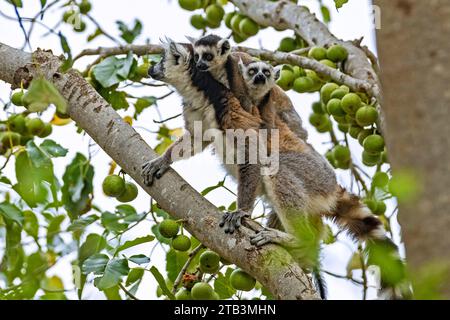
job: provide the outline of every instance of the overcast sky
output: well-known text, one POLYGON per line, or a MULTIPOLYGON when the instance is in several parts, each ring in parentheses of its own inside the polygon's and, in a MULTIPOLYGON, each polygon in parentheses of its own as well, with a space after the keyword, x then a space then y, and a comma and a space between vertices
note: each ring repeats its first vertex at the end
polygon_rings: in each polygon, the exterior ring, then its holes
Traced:
MULTIPOLYGON (((94 0, 91 14, 96 18, 103 28, 113 35, 118 35, 115 21, 121 20, 128 24, 137 18, 143 22, 144 30, 137 42, 143 43, 148 39, 153 43, 157 43, 160 37, 168 36, 176 40, 185 41, 184 35, 199 36, 201 32, 190 27, 189 19, 192 13, 179 8, 177 1, 157 0, 148 1, 138 0, 119 1, 115 0, 94 0)), ((332 22, 329 27, 337 37, 348 40, 364 37, 363 43, 376 52, 370 10, 370 0, 352 0, 338 12, 334 9, 332 0, 323 0, 332 10, 332 22)), ((173 167, 195 188, 200 191, 222 180, 225 174, 215 158, 208 150, 194 158, 174 164, 173 167)), ((71 125, 63 127, 56 127, 51 138, 71 150, 68 158, 55 160, 55 170, 60 178, 68 161, 79 151, 87 154, 90 137, 73 134, 75 128, 71 125)), ((289 94, 309 133, 309 142, 322 153, 328 149, 326 135, 319 135, 308 123, 311 103, 319 99, 317 94, 305 95, 289 94)), ((323 253, 323 268, 341 274, 346 274, 345 266, 355 245, 347 240, 327 247, 323 253)), ((99 192, 101 182, 107 174, 110 160, 100 149, 92 161, 95 168, 96 202, 104 209, 112 209, 118 204, 99 192)), ((95 30, 95 26, 88 22, 88 33, 78 34, 72 32, 69 26, 64 25, 60 28, 68 38, 74 55, 86 48, 115 45, 105 37, 99 37, 90 43, 86 43, 86 35, 95 30)), ((361 299, 361 289, 347 281, 327 276, 329 299, 361 299)), ((292 32, 277 32, 269 27, 244 43, 246 46, 261 47, 268 49, 276 49, 282 36, 292 35, 292 32)), ((153 119, 160 119, 154 108, 150 108, 143 113, 138 122, 134 123, 136 129, 152 147, 156 145, 155 134, 147 132, 157 130, 158 125, 153 123, 153 119)), ((22 47, 24 39, 18 24, 0 17, 0 41, 14 47, 22 47)), ((37 25, 31 40, 33 50, 39 47, 52 50, 56 54, 61 53, 59 39, 54 36, 41 37, 46 31, 37 25)), ((178 114, 181 110, 180 98, 175 94, 159 102, 159 110, 163 119, 178 114)), ((235 200, 235 196, 221 189, 207 195, 207 199, 218 205, 228 205, 235 200)), ((70 261, 73 255, 64 261, 59 262, 52 272, 63 276, 67 287, 71 289, 71 276, 70 261)), ((152 277, 146 277, 138 292, 138 297, 155 298, 156 284, 152 277)), ((47 13, 45 21, 48 26, 55 26, 60 19, 62 13, 61 9, 54 9, 47 13)), ((138 199, 132 203, 139 211, 148 210, 149 197, 141 190, 138 199)), ((39 1, 26 1, 26 8, 21 10, 22 16, 33 16, 39 8, 39 1)), ((162 96, 169 91, 166 89, 138 89, 133 94, 162 96)), ((126 236, 132 238, 149 233, 150 225, 143 223, 126 236)), ((163 252, 159 246, 152 256, 152 263, 164 270, 163 252)), ((7 102, 10 92, 9 86, 0 81, 0 98, 7 102)), ((13 7, 0 0, 0 11, 14 17, 13 7)), ((348 172, 338 171, 338 181, 349 188, 348 172)), ((143 245, 127 252, 130 256, 136 252, 148 253, 152 246, 143 245)), ((170 129, 183 126, 182 118, 178 118, 167 123, 170 129)), ((315 12, 320 12, 316 1, 299 1, 306 4, 315 12)), ((94 290, 86 290, 85 298, 103 298, 94 290)), ((83 58, 75 66, 81 69, 93 59, 83 58)), ((226 37, 230 31, 224 27, 213 32, 226 37)), ((12 162, 7 167, 10 177, 14 177, 12 162)), ((46 112, 43 116, 46 121, 50 120, 52 113, 46 112)), ((360 153, 360 146, 352 142, 352 148, 360 153)), ((0 110, 0 118, 5 120, 6 114, 0 110)), ((230 188, 235 189, 234 183, 228 181, 230 188)), ((124 115, 131 115, 132 111, 120 113, 124 115)), ((369 297, 374 297, 374 293, 371 289, 369 297)))

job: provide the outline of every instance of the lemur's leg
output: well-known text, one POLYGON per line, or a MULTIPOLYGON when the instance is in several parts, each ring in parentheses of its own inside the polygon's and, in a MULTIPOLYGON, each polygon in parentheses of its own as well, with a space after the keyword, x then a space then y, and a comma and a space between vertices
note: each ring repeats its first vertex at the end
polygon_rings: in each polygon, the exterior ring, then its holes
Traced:
POLYGON ((251 236, 250 240, 251 244, 256 245, 254 246, 260 247, 270 243, 277 244, 289 248, 297 248, 301 247, 300 241, 294 236, 276 229, 269 228, 265 228, 265 229, 251 236))
POLYGON ((257 190, 260 184, 260 166, 256 164, 239 164, 238 179, 238 183, 237 210, 233 212, 226 212, 222 218, 219 226, 224 228, 225 233, 232 233, 241 226, 241 220, 245 217, 250 217, 254 202, 257 195, 257 190))
MULTIPOLYGON (((185 150, 189 152, 183 155, 182 159, 186 159, 194 155, 195 151, 194 144, 194 140, 189 132, 187 132, 178 139, 170 146, 166 150, 162 155, 154 159, 144 163, 142 166, 141 174, 144 179, 144 183, 149 186, 153 184, 154 178, 159 179, 168 170, 174 159, 172 154, 175 148, 183 144, 187 144, 191 146, 190 150, 185 150)), ((205 144, 203 144, 202 149, 205 149, 205 144)), ((178 156, 175 160, 178 160, 178 156)))

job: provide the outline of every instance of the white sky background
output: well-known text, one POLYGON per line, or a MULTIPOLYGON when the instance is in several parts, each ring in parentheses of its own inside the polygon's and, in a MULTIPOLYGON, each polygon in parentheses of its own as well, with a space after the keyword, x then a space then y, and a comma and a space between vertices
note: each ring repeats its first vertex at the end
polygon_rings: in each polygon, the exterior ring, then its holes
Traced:
MULTIPOLYGON (((92 14, 106 31, 118 38, 118 33, 115 21, 121 20, 130 25, 136 18, 142 21, 144 27, 143 33, 135 43, 144 43, 148 39, 153 43, 157 43, 160 37, 167 36, 180 41, 185 41, 184 35, 200 36, 201 32, 190 27, 189 19, 192 13, 181 9, 176 0, 154 0, 150 1, 136 0, 119 1, 115 0, 93 0, 92 14)), ((332 12, 331 30, 337 37, 348 40, 364 37, 364 42, 372 51, 376 51, 370 11, 370 0, 351 0, 337 14, 332 0, 324 0, 332 12)), ((225 174, 215 158, 210 152, 206 151, 194 158, 174 164, 173 168, 195 188, 200 191, 222 180, 225 174)), ((75 134, 73 124, 65 127, 55 127, 51 138, 70 150, 68 157, 55 160, 55 170, 58 177, 62 177, 65 167, 77 152, 88 153, 89 137, 75 134)), ((328 148, 328 136, 319 134, 308 122, 312 102, 318 99, 318 94, 302 95, 293 92, 289 94, 309 133, 309 142, 323 154, 328 148)), ((346 275, 345 268, 354 247, 350 240, 345 240, 329 246, 323 250, 323 269, 346 275)), ((119 203, 102 195, 100 183, 108 173, 110 158, 96 146, 98 150, 92 162, 95 168, 95 203, 105 210, 112 210, 119 203)), ((115 45, 105 37, 99 37, 90 43, 86 43, 86 36, 95 30, 95 26, 87 21, 88 31, 81 34, 74 33, 68 25, 62 25, 61 30, 68 39, 74 55, 86 48, 115 45)), ((329 299, 362 299, 361 289, 348 281, 326 276, 329 299)), ((277 32, 269 27, 247 41, 243 45, 276 50, 280 39, 284 36, 291 36, 293 32, 277 32)), ((17 22, 0 17, 0 41, 14 47, 22 47, 24 39, 17 22)), ((141 128, 156 131, 159 127, 151 120, 159 118, 155 108, 151 107, 140 116, 139 121, 133 124, 137 130, 152 147, 156 145, 155 135, 141 128)), ((38 47, 52 50, 56 54, 61 54, 61 49, 58 37, 52 35, 42 38, 45 30, 37 24, 31 40, 33 50, 38 47)), ((181 113, 181 99, 175 94, 157 103, 163 119, 181 113)), ((58 263, 50 272, 62 276, 68 289, 72 286, 70 262, 71 256, 58 263)), ((207 195, 208 199, 217 205, 229 205, 236 198, 222 188, 207 195)), ((137 294, 141 298, 155 298, 156 281, 150 276, 145 277, 137 294)), ((40 9, 39 0, 25 0, 25 8, 20 11, 23 16, 28 17, 33 16, 40 9)), ((131 204, 139 211, 147 211, 150 198, 140 189, 139 197, 131 204)), ((150 223, 142 223, 123 238, 131 239, 150 233, 150 223)), ((54 26, 61 18, 63 10, 56 8, 46 13, 45 22, 48 26, 54 26)), ((157 266, 162 272, 166 268, 162 249, 159 245, 153 254, 151 263, 157 266)), ((156 90, 145 88, 134 91, 134 95, 150 95, 161 96, 169 91, 165 88, 156 90)), ((125 252, 129 256, 136 253, 149 253, 154 244, 137 246, 125 252)), ((83 299, 102 299, 103 295, 93 288, 86 288, 83 299)), ((10 93, 10 86, 0 81, 0 98, 4 101, 8 101, 10 93)), ((350 184, 348 172, 337 170, 339 183, 349 188, 350 184)), ((0 11, 10 16, 15 16, 12 6, 0 0, 0 11)), ((299 2, 310 7, 313 12, 320 12, 316 1, 307 0, 299 2)), ((181 127, 183 123, 181 117, 167 123, 169 128, 181 127)), ((226 37, 230 31, 224 26, 220 29, 215 29, 214 33, 226 37)), ((84 58, 77 62, 76 67, 81 69, 93 59, 84 58)), ((11 162, 6 169, 8 177, 14 178, 14 166, 11 162)), ((353 154, 360 154, 360 147, 357 142, 352 144, 353 154)), ((45 112, 43 118, 47 121, 51 119, 52 112, 45 112)), ((5 111, 0 111, 0 117, 3 121, 6 117, 5 111)), ((235 189, 234 183, 227 179, 229 188, 235 189)), ((127 112, 119 112, 123 115, 132 115, 133 108, 127 112)), ((369 290, 369 298, 375 298, 374 290, 369 290)), ((68 293, 69 298, 77 298, 74 294, 68 293)), ((227 5, 228 12, 233 5, 227 5)))

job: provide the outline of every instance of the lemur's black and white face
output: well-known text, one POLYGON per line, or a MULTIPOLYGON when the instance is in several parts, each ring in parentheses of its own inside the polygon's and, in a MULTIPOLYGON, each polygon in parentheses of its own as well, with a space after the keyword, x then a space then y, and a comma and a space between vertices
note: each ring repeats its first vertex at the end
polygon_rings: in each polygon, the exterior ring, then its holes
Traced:
POLYGON ((210 71, 216 68, 222 68, 226 62, 231 49, 230 43, 227 39, 223 39, 215 35, 208 35, 198 39, 188 38, 193 45, 194 51, 194 60, 196 64, 197 69, 201 71, 210 71))
POLYGON ((164 51, 162 58, 158 63, 150 68, 148 73, 153 79, 166 82, 175 86, 180 82, 186 81, 189 77, 189 71, 191 60, 191 44, 185 44, 177 43, 167 38, 162 44, 164 51))
POLYGON ((250 63, 246 65, 241 60, 239 63, 239 68, 242 76, 249 90, 253 92, 250 93, 260 95, 266 93, 274 87, 280 75, 280 70, 276 68, 265 62, 259 61, 255 61, 250 63))

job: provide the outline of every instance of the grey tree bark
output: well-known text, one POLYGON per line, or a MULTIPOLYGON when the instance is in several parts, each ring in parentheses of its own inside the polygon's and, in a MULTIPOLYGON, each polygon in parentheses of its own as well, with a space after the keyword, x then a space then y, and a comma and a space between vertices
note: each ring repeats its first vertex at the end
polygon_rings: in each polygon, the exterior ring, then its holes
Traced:
MULTIPOLYGON (((450 264, 450 127, 449 123, 450 119, 450 1, 446 0, 425 1, 421 0, 376 0, 373 2, 381 8, 381 28, 377 33, 380 61, 382 68, 382 80, 384 91, 384 104, 387 146, 394 173, 404 169, 412 170, 418 177, 423 190, 415 201, 400 205, 400 220, 407 253, 407 261, 413 273, 433 263, 450 264)), ((450 266, 449 277, 442 283, 443 293, 446 298, 450 298, 450 266)))
MULTIPOLYGON (((149 194, 156 200, 161 207, 177 219, 183 219, 185 228, 205 245, 219 254, 225 259, 234 263, 252 275, 266 287, 279 299, 318 299, 318 295, 309 276, 304 273, 288 252, 279 246, 269 245, 258 249, 250 244, 249 237, 254 231, 244 226, 232 235, 226 235, 218 225, 222 215, 220 211, 204 198, 174 171, 170 170, 151 187, 144 186, 139 170, 144 162, 156 157, 156 153, 150 148, 136 131, 125 122, 117 113, 84 79, 75 69, 63 74, 58 70, 62 62, 49 51, 37 51, 32 55, 0 43, 0 79, 12 84, 13 87, 18 87, 22 80, 25 85, 29 84, 33 77, 40 75, 53 82, 63 96, 68 100, 70 117, 90 135, 107 154, 115 161, 149 194)), ((249 222, 253 229, 261 228, 258 224, 249 222)))

